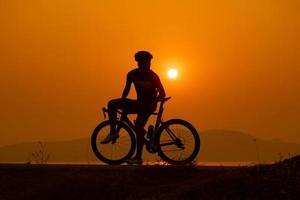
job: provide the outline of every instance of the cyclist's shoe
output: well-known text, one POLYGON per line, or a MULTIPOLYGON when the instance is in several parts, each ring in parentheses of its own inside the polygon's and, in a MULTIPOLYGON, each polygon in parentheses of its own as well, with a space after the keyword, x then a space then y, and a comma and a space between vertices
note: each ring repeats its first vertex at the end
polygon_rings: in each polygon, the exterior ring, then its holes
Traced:
POLYGON ((129 158, 131 159, 127 159, 123 160, 128 164, 133 165, 142 165, 143 164, 143 160, 141 159, 133 158, 129 158))
POLYGON ((118 133, 110 133, 99 143, 103 144, 107 144, 112 141, 118 138, 119 137, 118 133))

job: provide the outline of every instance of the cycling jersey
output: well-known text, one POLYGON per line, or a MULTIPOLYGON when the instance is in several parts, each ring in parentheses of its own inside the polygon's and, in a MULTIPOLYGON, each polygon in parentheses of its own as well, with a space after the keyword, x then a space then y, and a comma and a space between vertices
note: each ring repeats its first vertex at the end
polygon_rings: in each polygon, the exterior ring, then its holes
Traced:
POLYGON ((160 80, 157 74, 151 70, 149 69, 144 69, 136 68, 128 73, 127 76, 127 84, 131 84, 132 83, 134 84, 137 95, 137 101, 144 104, 145 103, 151 103, 155 101, 157 97, 158 91, 162 91, 164 90, 160 80))

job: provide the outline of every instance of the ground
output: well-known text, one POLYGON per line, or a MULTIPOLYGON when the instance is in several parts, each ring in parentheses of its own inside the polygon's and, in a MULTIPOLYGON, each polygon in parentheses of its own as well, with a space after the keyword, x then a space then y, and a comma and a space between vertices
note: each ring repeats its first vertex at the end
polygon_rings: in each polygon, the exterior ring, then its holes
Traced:
POLYGON ((221 167, 187 166, 129 166, 125 165, 119 166, 95 165, 46 165, 0 164, 0 200, 13 199, 96 199, 299 199, 300 193, 300 157, 296 157, 291 159, 271 165, 264 165, 244 167, 221 167))

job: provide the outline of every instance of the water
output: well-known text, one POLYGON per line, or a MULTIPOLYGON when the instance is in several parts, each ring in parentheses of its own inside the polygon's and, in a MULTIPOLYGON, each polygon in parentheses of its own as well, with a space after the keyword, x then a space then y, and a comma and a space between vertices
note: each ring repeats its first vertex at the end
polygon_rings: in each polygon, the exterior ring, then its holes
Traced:
MULTIPOLYGON (((215 161, 211 161, 209 162, 199 162, 193 163, 193 165, 200 166, 235 166, 233 167, 240 166, 251 166, 259 164, 272 164, 271 162, 267 163, 260 163, 251 161, 247 161, 239 162, 240 161, 232 162, 228 162, 218 161, 220 162, 215 161)), ((106 165, 106 164, 99 161, 95 161, 97 162, 49 162, 46 164, 51 164, 74 165, 106 165)), ((144 162, 143 165, 168 165, 166 162, 162 161, 159 161, 155 162, 144 162)), ((25 164, 27 163, 17 162, 15 162, 13 163, 10 164, 25 164)), ((31 163, 34 164, 36 163, 31 163)))

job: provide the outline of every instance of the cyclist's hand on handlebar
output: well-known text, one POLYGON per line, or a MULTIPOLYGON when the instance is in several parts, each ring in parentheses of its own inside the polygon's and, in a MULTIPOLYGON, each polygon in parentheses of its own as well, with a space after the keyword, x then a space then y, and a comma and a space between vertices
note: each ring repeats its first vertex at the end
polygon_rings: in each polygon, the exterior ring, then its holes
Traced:
POLYGON ((162 101, 164 100, 165 96, 157 96, 156 100, 157 102, 162 101))

